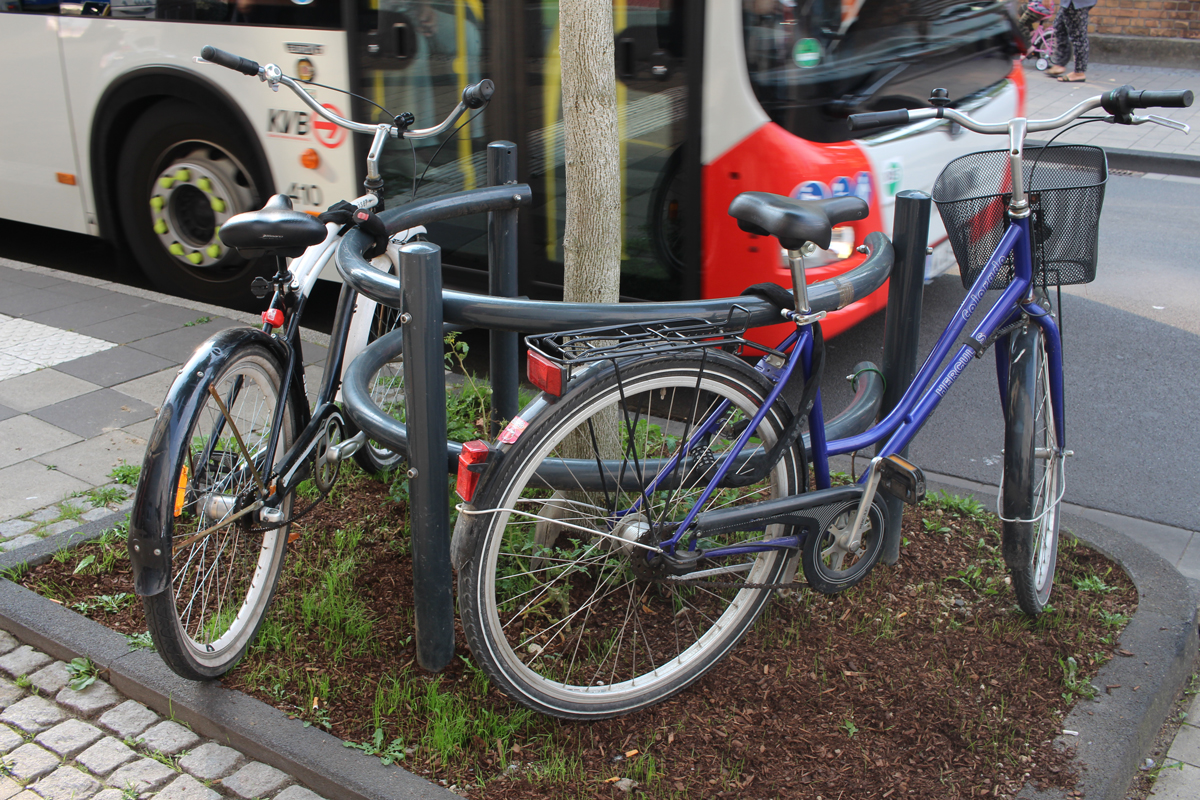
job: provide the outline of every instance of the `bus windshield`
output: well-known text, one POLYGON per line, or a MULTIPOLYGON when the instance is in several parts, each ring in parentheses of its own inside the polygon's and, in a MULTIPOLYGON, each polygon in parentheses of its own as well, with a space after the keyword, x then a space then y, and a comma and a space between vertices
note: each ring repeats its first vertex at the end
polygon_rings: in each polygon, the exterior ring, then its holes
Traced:
POLYGON ((752 85, 759 101, 774 121, 793 133, 811 141, 832 142, 853 138, 844 120, 850 113, 924 107, 932 88, 946 88, 955 102, 988 89, 1010 73, 1015 52, 1013 23, 1004 0, 966 3, 954 0, 743 0, 745 50, 752 85))

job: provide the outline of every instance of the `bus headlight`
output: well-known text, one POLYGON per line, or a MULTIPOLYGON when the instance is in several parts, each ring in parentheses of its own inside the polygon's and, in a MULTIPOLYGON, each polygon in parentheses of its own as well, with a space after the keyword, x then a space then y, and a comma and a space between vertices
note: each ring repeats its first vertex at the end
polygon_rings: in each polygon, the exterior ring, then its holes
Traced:
MULTIPOLYGON (((804 249, 806 267, 817 267, 847 259, 855 252, 855 232, 852 226, 841 226, 833 229, 829 249, 820 249, 809 243, 804 249)), ((781 248, 781 264, 784 268, 788 268, 787 251, 781 248)))

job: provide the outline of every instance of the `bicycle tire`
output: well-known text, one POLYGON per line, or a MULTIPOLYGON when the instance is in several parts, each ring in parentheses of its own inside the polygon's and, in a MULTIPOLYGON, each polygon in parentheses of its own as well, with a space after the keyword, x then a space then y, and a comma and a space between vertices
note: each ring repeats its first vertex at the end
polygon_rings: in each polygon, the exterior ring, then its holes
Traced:
MULTIPOLYGON (((171 469, 172 480, 165 483, 175 496, 159 501, 176 511, 169 523, 172 546, 170 585, 164 592, 142 597, 147 623, 158 653, 176 674, 192 680, 214 679, 228 672, 244 655, 261 626, 283 568, 289 525, 258 533, 250 529, 261 524, 254 513, 220 524, 234 515, 256 491, 257 483, 245 466, 247 461, 221 410, 205 387, 186 424, 186 434, 162 455, 163 463, 148 463, 143 469, 171 469), (213 532, 182 547, 177 544, 209 529, 213 532), (215 434, 218 444, 208 446, 215 434)), ((283 369, 276 356, 260 344, 246 344, 230 355, 209 384, 217 389, 244 444, 262 474, 267 439, 282 386, 283 369)), ((280 456, 292 444, 299 427, 294 406, 289 401, 274 458, 280 456)), ((280 507, 285 519, 291 514, 293 495, 288 495, 280 507)))
MULTIPOLYGON (((626 541, 646 534, 650 521, 681 520, 703 485, 648 492, 646 476, 635 466, 649 457, 666 457, 696 430, 694 423, 724 399, 730 400, 730 412, 713 418, 696 463, 733 444, 736 420, 750 418, 763 402, 771 386, 766 378, 730 355, 710 351, 707 355, 677 354, 624 365, 597 367, 531 425, 501 457, 473 500, 475 509, 501 509, 498 513, 466 517, 470 554, 459 567, 459 601, 464 629, 474 657, 497 686, 522 705, 555 717, 598 720, 645 708, 679 692, 709 671, 748 630, 772 594, 765 590, 672 585, 633 573, 633 544, 588 534, 579 537, 566 522, 600 533, 616 518, 611 509, 631 509, 634 498, 646 497, 642 511, 628 514, 610 530, 626 541), (581 464, 594 464, 597 451, 608 461, 612 480, 623 469, 624 483, 607 491, 593 490, 601 469, 578 491, 549 491, 534 473, 541 464, 555 458, 582 458, 581 464), (546 520, 536 524, 514 514, 519 501, 529 501, 546 520)), ((762 483, 718 491, 707 507, 754 497, 780 496, 804 490, 803 457, 796 446, 787 448, 762 483)), ((762 583, 778 582, 790 555, 779 550, 749 555, 723 580, 762 583)), ((784 403, 776 403, 757 430, 761 447, 772 445, 791 417, 784 403)), ((698 547, 761 538, 762 532, 707 536, 698 547)), ((783 536, 783 526, 772 526, 766 537, 783 536)))
MULTIPOLYGON (((344 369, 353 357, 379 338, 395 329, 399 324, 400 311, 359 295, 356 301, 355 317, 350 326, 344 369)), ((401 423, 406 423, 403 376, 403 354, 399 354, 378 371, 371 379, 371 398, 375 405, 401 423)), ((353 457, 360 468, 373 476, 396 469, 405 459, 405 455, 369 437, 353 457)), ((346 417, 347 437, 355 435, 359 429, 346 417)))
POLYGON ((1005 426, 1005 450, 1002 497, 1003 551, 1019 608, 1031 616, 1039 615, 1049 602, 1055 569, 1060 519, 1061 463, 1048 387, 1048 369, 1042 332, 1034 324, 1011 334, 1005 426))

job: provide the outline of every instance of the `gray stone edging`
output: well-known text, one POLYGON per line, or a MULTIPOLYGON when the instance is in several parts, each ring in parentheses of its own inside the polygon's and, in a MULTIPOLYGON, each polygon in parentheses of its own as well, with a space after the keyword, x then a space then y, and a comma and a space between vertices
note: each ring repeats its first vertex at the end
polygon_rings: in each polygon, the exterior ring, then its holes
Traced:
MULTIPOLYGON (((1122 800, 1192 671, 1198 645, 1197 604, 1187 581, 1170 563, 1122 532, 1064 511, 1060 529, 1119 564, 1132 579, 1139 593, 1138 607, 1114 649, 1135 653, 1129 657, 1117 655, 1100 669, 1091 683, 1100 691, 1094 700, 1080 700, 1063 721, 1063 729, 1077 732, 1077 736, 1062 734, 1055 740, 1058 745, 1075 750, 1074 762, 1081 769, 1077 790, 1090 800, 1122 800), (1106 686, 1120 686, 1108 693, 1106 686)), ((942 489, 952 493, 973 495, 991 509, 996 500, 995 487, 981 488, 927 474, 929 492, 942 489)), ((1040 791, 1028 783, 1017 796, 1023 800, 1047 800, 1065 796, 1057 791, 1040 791)))

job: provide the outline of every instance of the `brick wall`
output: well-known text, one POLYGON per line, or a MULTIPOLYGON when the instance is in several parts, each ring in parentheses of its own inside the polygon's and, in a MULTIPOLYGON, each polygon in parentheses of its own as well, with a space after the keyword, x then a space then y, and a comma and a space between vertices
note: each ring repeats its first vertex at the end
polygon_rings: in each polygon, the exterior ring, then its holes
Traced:
POLYGON ((1089 33, 1100 34, 1195 39, 1200 39, 1200 0, 1101 0, 1091 9, 1089 19, 1089 33))

